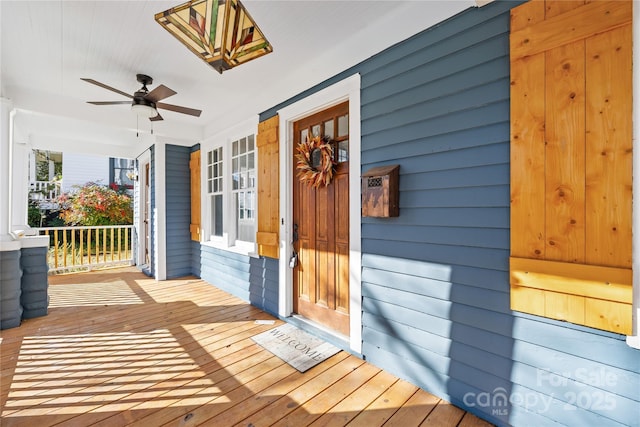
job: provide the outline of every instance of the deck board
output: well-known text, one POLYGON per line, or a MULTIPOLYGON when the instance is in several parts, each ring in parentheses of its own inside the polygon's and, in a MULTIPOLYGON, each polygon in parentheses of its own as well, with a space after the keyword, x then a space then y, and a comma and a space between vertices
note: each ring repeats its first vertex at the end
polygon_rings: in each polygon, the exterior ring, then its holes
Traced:
POLYGON ((24 321, 20 327, 2 331, 0 335, 1 426, 188 426, 205 425, 228 426, 289 426, 396 425, 404 427, 421 425, 487 427, 486 422, 348 353, 340 352, 304 373, 299 372, 252 341, 251 337, 284 322, 195 277, 158 282, 145 276, 133 268, 121 268, 96 272, 50 276, 50 308, 47 316, 24 321), (273 325, 258 324, 255 320, 275 320, 273 325))

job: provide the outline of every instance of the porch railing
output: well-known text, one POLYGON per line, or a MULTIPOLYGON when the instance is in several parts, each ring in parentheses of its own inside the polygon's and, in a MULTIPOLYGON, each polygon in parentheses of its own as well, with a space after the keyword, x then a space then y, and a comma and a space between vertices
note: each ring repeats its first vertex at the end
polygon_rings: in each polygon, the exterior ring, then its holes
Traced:
POLYGON ((56 199, 61 193, 61 188, 62 184, 61 181, 33 181, 35 182, 30 182, 29 187, 30 196, 33 200, 46 201, 51 201, 56 199))
POLYGON ((118 225, 116 226, 84 226, 36 228, 39 234, 50 236, 48 255, 49 271, 53 273, 72 270, 88 270, 111 266, 124 265, 133 265, 133 225, 118 225))

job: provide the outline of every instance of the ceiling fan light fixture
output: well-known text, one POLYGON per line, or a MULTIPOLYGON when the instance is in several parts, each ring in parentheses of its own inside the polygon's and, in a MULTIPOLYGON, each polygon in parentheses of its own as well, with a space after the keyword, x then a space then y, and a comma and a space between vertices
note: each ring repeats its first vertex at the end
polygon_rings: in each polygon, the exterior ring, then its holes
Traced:
POLYGON ((162 12, 155 14, 154 19, 195 54, 220 73, 251 60, 274 51, 272 47, 242 4, 237 0, 192 0, 162 12))
POLYGON ((140 117, 149 118, 155 117, 158 113, 154 106, 145 104, 135 103, 131 105, 131 110, 140 117))

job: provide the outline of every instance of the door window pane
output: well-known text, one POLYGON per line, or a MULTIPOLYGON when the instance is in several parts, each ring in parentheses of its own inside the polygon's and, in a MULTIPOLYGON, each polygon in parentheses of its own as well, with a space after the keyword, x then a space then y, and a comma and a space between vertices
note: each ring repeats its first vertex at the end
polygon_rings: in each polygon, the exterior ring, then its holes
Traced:
POLYGON ((338 137, 347 136, 349 133, 349 127, 348 114, 346 115, 340 116, 338 119, 338 137))
POLYGON ((328 137, 331 140, 335 138, 334 133, 334 122, 335 121, 331 120, 330 121, 326 121, 324 124, 324 136, 328 137))

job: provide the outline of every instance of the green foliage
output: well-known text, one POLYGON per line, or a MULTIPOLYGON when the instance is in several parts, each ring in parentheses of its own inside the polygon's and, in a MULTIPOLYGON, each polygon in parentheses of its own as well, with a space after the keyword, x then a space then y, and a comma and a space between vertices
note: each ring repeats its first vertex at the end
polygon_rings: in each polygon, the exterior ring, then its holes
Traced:
POLYGON ((61 207, 60 218, 68 225, 92 226, 109 225, 127 225, 132 224, 133 220, 132 200, 128 194, 120 193, 111 188, 93 182, 89 182, 83 186, 78 188, 75 193, 61 195, 58 201, 61 207))
POLYGON ((28 226, 36 228, 42 226, 43 218, 44 218, 43 211, 40 210, 36 202, 31 200, 28 204, 28 226))

